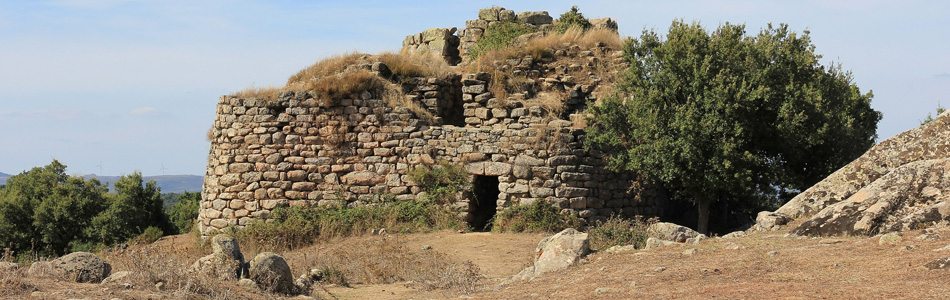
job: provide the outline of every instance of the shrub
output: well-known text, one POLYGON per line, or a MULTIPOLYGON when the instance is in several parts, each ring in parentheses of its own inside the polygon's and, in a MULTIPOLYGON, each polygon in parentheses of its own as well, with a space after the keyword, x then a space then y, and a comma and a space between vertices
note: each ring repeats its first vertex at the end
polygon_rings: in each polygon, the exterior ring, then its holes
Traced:
POLYGON ((576 217, 560 213, 558 208, 553 206, 542 200, 539 199, 530 204, 510 207, 496 214, 493 224, 492 231, 501 232, 556 232, 568 228, 577 228, 580 224, 579 219, 576 217))
POLYGON ((648 230, 649 226, 657 221, 654 219, 649 219, 644 221, 640 215, 632 219, 628 219, 612 216, 604 222, 597 224, 588 230, 590 241, 590 248, 596 250, 603 250, 612 246, 633 245, 638 249, 643 248, 649 235, 648 230))
POLYGON ((172 223, 179 234, 190 232, 196 223, 199 210, 201 197, 200 192, 186 192, 177 196, 178 201, 167 211, 171 224, 172 223))
POLYGON ((524 24, 516 22, 497 22, 488 27, 483 35, 469 51, 469 55, 472 59, 476 59, 482 54, 495 50, 507 48, 513 41, 518 36, 534 32, 536 30, 524 24))
POLYGON ((130 243, 135 244, 149 244, 153 243, 159 239, 164 235, 163 231, 157 227, 151 226, 147 228, 143 233, 130 240, 130 243))
POLYGON ((446 204, 456 201, 455 195, 470 185, 468 174, 460 164, 453 164, 446 161, 440 161, 437 165, 429 167, 421 166, 415 168, 408 173, 409 178, 420 187, 423 191, 427 193, 427 199, 438 204, 446 204))
POLYGON ((573 6, 570 10, 560 15, 555 26, 555 31, 559 33, 563 33, 572 28, 572 27, 576 27, 585 30, 589 29, 592 25, 587 18, 584 17, 582 13, 580 13, 577 6, 573 6))

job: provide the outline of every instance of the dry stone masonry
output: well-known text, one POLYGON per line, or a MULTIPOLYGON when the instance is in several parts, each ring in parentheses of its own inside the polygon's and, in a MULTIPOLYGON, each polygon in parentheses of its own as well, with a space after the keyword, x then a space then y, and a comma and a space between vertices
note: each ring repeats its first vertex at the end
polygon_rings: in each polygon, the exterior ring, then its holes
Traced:
MULTIPOLYGON (((387 201, 404 201, 420 197, 423 192, 407 175, 410 170, 444 162, 461 165, 471 178, 472 186, 451 207, 457 209, 459 218, 480 229, 499 211, 511 206, 545 201, 589 223, 614 215, 631 216, 657 216, 665 213, 665 192, 656 186, 638 183, 635 174, 606 170, 602 152, 583 150, 584 127, 570 120, 593 99, 592 93, 600 79, 593 75, 583 80, 570 76, 571 72, 587 74, 586 68, 595 66, 596 57, 609 57, 616 49, 579 49, 576 45, 557 50, 553 61, 540 62, 528 57, 500 62, 497 66, 524 79, 525 92, 496 97, 491 88, 493 73, 451 74, 436 78, 413 78, 401 81, 406 99, 430 112, 432 117, 422 117, 407 107, 387 105, 382 96, 367 92, 337 101, 331 107, 307 92, 281 92, 275 100, 222 96, 217 107, 199 217, 199 229, 205 235, 229 227, 242 228, 255 219, 266 219, 272 210, 282 205, 364 205, 387 201), (545 91, 560 91, 564 112, 551 113, 534 98, 545 91), (562 60, 570 61, 569 65, 557 64, 562 60), (575 56, 583 63, 573 64, 575 56)), ((551 18, 544 12, 519 14, 499 8, 480 11, 480 19, 499 20, 516 17, 548 25, 551 18)), ((418 48, 435 46, 454 30, 447 29, 410 36, 404 44, 418 48)), ((378 63, 367 67, 384 73, 387 68, 378 63)))

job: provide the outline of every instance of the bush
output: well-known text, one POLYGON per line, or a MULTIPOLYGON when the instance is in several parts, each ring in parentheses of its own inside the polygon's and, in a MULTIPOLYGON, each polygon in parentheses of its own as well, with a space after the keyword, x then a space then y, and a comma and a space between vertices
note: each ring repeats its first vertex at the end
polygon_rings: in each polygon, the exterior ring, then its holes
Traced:
POLYGON ((130 239, 130 243, 135 244, 149 244, 153 243, 159 239, 164 235, 163 231, 157 227, 151 226, 146 228, 144 232, 131 240, 130 239))
POLYGON ((472 59, 476 59, 480 55, 495 50, 507 48, 513 41, 518 36, 534 32, 534 29, 522 23, 514 22, 497 22, 488 27, 483 35, 469 51, 469 55, 472 59))
POLYGON ((588 230, 591 249, 598 250, 603 250, 613 246, 634 245, 638 250, 645 246, 646 240, 649 236, 648 229, 650 225, 656 222, 656 219, 649 219, 644 221, 641 216, 637 216, 631 220, 613 216, 606 221, 598 224, 588 230))
POLYGON ((570 10, 560 15, 554 28, 559 33, 565 33, 569 29, 573 27, 577 27, 583 30, 589 29, 592 25, 587 18, 584 17, 582 13, 580 13, 577 6, 573 6, 570 10))
POLYGON ((318 240, 326 240, 336 237, 359 235, 375 229, 384 228, 391 232, 407 233, 459 227, 459 223, 453 213, 444 207, 425 200, 410 200, 371 206, 343 207, 283 207, 275 209, 267 222, 254 222, 236 234, 243 244, 250 244, 262 249, 293 249, 309 245, 318 240))
POLYGON ((461 165, 449 163, 445 161, 440 161, 437 165, 430 167, 421 166, 411 170, 408 174, 409 178, 420 187, 423 191, 427 193, 427 200, 440 204, 446 204, 456 201, 456 194, 469 186, 468 174, 461 165))
POLYGON ((568 228, 577 228, 580 224, 579 219, 576 217, 559 213, 559 209, 542 200, 538 199, 531 204, 510 207, 496 214, 491 231, 502 232, 556 232, 568 228))
POLYGON ((200 192, 185 193, 178 195, 178 201, 167 211, 170 221, 179 234, 190 232, 193 228, 195 226, 200 206, 201 197, 200 192))

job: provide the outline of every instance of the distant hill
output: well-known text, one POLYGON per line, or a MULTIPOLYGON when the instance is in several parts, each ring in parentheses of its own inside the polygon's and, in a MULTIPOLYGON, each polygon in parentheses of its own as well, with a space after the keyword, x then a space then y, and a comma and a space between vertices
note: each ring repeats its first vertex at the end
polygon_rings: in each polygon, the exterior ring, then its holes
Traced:
MULTIPOLYGON (((154 180, 158 185, 163 193, 180 193, 184 191, 191 192, 196 192, 201 191, 203 182, 203 176, 191 175, 161 175, 157 176, 143 176, 144 181, 154 180)), ((120 177, 118 176, 101 176, 94 174, 83 175, 84 179, 96 178, 103 183, 108 182, 110 191, 112 191, 112 184, 116 182, 120 177)))
MULTIPOLYGON (((191 192, 197 192, 201 191, 203 182, 203 176, 193 175, 160 175, 158 176, 144 176, 143 178, 146 182, 150 180, 155 180, 158 185, 161 189, 163 193, 180 193, 184 191, 191 192)), ((108 182, 110 191, 112 190, 112 184, 118 180, 119 176, 101 176, 94 174, 88 174, 81 176, 86 179, 96 178, 103 182, 103 183, 108 182)), ((0 185, 5 185, 8 178, 13 175, 0 172, 0 185)))

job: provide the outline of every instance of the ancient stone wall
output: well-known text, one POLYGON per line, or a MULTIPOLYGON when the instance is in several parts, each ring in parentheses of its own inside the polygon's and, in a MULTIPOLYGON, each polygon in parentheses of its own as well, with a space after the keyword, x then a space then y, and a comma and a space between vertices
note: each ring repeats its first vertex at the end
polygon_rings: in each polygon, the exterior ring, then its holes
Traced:
MULTIPOLYGON (((308 93, 283 92, 277 101, 222 97, 218 104, 199 218, 199 229, 205 234, 231 226, 241 228, 256 218, 266 218, 271 210, 281 205, 357 205, 377 201, 390 193, 399 201, 416 198, 421 191, 406 175, 412 168, 444 161, 459 164, 473 177, 484 176, 498 179, 496 210, 540 200, 557 206, 590 222, 615 214, 627 216, 662 214, 666 197, 660 189, 636 184, 633 174, 611 172, 605 168, 601 153, 582 150, 584 130, 571 127, 570 121, 549 118, 546 111, 538 106, 525 107, 518 101, 506 102, 492 98, 488 89, 489 73, 480 73, 442 78, 418 78, 409 96, 437 108, 448 99, 461 99, 465 127, 445 125, 420 119, 406 107, 390 107, 369 92, 358 99, 343 99, 334 107, 324 107, 308 93), (452 96, 443 93, 461 93, 452 96)), ((456 203, 461 220, 470 221, 476 218, 470 192, 456 203)))

